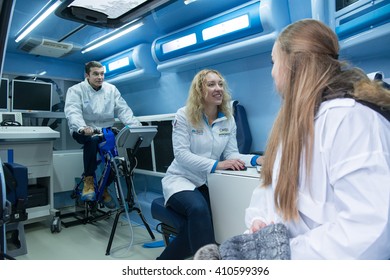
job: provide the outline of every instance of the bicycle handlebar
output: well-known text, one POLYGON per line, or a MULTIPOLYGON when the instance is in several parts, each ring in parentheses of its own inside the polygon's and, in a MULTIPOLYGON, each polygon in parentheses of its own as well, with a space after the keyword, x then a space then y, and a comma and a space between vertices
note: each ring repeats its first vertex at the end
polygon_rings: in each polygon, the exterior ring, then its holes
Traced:
MULTIPOLYGON (((103 133, 101 129, 95 128, 94 127, 93 134, 92 133, 91 137, 99 136, 103 136, 103 133)), ((120 129, 119 129, 115 127, 109 127, 109 129, 113 132, 115 136, 120 132, 120 129)), ((79 131, 80 134, 85 135, 85 133, 84 129, 79 131)))

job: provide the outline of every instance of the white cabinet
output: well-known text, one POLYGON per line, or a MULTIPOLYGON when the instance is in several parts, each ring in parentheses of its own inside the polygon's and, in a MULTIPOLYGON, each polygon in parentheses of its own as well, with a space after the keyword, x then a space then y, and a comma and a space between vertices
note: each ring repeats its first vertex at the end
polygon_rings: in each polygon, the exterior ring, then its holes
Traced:
POLYGON ((245 221, 245 209, 249 206, 251 197, 254 189, 260 186, 260 176, 255 168, 249 168, 245 171, 219 171, 208 175, 208 182, 214 229, 216 242, 220 244, 233 236, 242 234, 246 230, 245 221))

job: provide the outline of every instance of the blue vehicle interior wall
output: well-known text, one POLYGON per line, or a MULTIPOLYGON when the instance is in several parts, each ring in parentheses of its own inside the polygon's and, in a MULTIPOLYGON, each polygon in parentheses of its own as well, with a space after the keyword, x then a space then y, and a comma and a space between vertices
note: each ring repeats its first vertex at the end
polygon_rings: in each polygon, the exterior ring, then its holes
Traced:
MULTIPOLYGON (((208 67, 218 70, 225 76, 232 94, 232 98, 238 101, 246 108, 253 139, 252 150, 263 150, 266 144, 267 136, 280 105, 280 99, 274 90, 274 87, 271 75, 271 60, 270 53, 215 65, 211 65, 208 67), (252 81, 258 81, 255 86, 252 81)), ((171 113, 175 113, 177 109, 185 105, 188 94, 188 89, 193 77, 200 68, 183 72, 175 73, 162 73, 161 77, 155 81, 130 84, 126 85, 119 85, 118 87, 133 110, 136 115, 150 115, 171 113)))

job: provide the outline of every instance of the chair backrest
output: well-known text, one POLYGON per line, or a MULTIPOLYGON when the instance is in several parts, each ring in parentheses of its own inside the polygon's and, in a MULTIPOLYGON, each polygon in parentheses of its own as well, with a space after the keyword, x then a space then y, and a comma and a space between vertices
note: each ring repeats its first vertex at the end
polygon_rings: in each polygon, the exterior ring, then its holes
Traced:
POLYGON ((249 154, 250 152, 251 147, 252 143, 252 138, 250 129, 249 125, 245 108, 241 105, 240 106, 239 102, 236 100, 232 102, 233 110, 233 112, 237 128, 237 139, 238 149, 240 153, 245 154, 249 154))

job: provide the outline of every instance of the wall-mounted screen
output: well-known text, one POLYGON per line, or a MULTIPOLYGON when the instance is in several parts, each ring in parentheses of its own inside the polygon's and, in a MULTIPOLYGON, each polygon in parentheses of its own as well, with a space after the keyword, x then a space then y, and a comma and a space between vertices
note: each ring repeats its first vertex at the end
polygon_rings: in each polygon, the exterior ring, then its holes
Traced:
POLYGON ((20 80, 12 80, 12 111, 27 112, 50 112, 52 107, 52 83, 47 83, 34 81, 20 80))
POLYGON ((1 78, 0 91, 0 111, 9 111, 9 104, 8 100, 9 94, 9 80, 4 78, 1 78))

